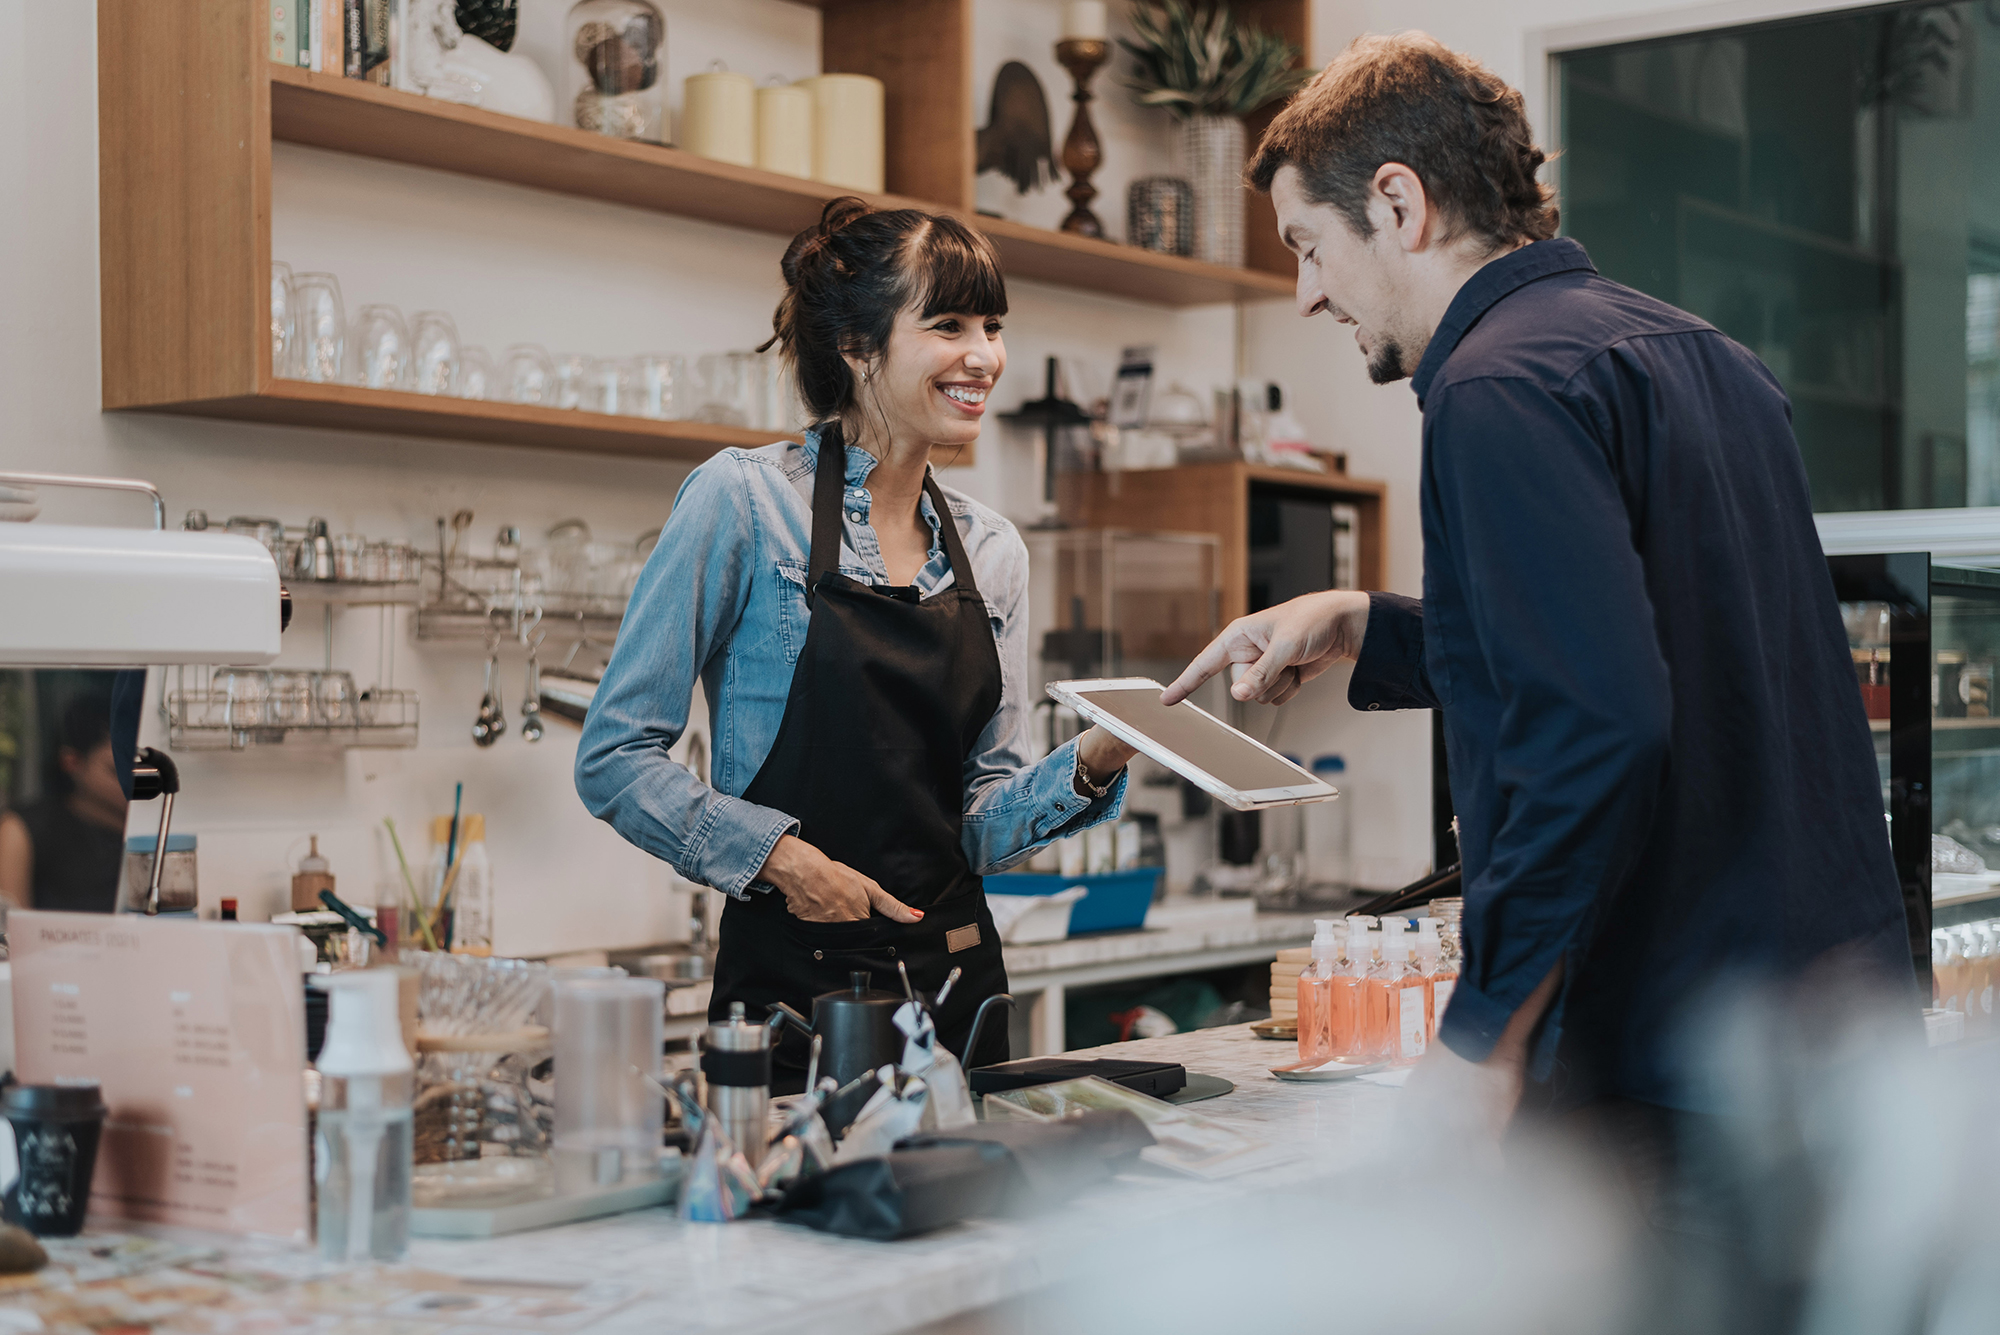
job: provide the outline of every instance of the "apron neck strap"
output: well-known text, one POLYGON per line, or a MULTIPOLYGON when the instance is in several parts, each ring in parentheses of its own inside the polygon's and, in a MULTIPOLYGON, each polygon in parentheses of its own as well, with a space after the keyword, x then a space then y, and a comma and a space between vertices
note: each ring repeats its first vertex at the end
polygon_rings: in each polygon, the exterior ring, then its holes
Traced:
MULTIPOLYGON (((844 504, 846 448, 842 426, 837 420, 820 424, 812 508, 812 527, 807 590, 809 601, 823 576, 838 569, 844 504)), ((977 596, 977 584, 954 517, 932 473, 927 468, 924 485, 938 519, 940 535, 958 588, 977 596)))

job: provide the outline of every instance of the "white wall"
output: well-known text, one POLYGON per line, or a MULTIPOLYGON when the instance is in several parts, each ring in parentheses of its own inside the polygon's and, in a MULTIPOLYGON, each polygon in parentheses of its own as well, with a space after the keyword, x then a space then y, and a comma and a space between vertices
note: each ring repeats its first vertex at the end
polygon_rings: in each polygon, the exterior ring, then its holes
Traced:
MULTIPOLYGON (((428 539, 433 516, 469 505, 481 542, 503 521, 532 533, 574 513, 607 538, 629 537, 661 522, 683 466, 98 412, 94 4, 0 2, 0 392, 8 409, 0 466, 147 476, 163 487, 171 510, 327 517, 335 530, 428 539)), ((761 339, 777 294, 778 238, 282 145, 274 163, 274 254, 300 268, 330 268, 341 276, 350 307, 371 299, 453 311, 465 339, 496 349, 521 338, 598 353, 724 350, 761 339)), ((250 917, 278 907, 288 850, 317 830, 346 889, 367 900, 389 875, 375 831, 386 814, 421 841, 422 817, 447 808, 455 779, 489 818, 501 897, 501 947, 519 952, 659 939, 675 929, 669 874, 584 815, 568 784, 573 734, 555 726, 538 750, 511 736, 488 752, 469 744, 482 667, 477 649, 411 644, 398 635, 397 680, 424 695, 423 743, 413 751, 315 755, 286 749, 188 758, 183 827, 201 833, 204 899, 236 894, 250 917)), ((1313 437, 1348 452, 1353 473, 1390 482, 1388 588, 1415 594, 1422 567, 1416 512, 1417 414, 1407 386, 1370 386, 1349 338, 1328 320, 1302 324, 1283 302, 1246 309, 1242 353, 1247 372, 1286 381, 1313 437)), ((1396 885, 1428 865, 1428 718, 1352 715, 1341 671, 1316 683, 1278 719, 1252 716, 1288 750, 1348 756, 1359 880, 1396 885)), ((1228 307, 1178 313, 1018 283, 1007 330, 1013 368, 998 398, 1002 408, 1039 394, 1041 358, 1059 353, 1102 381, 1125 343, 1157 344, 1162 377, 1202 390, 1234 375, 1236 317, 1228 307)), ((1795 3, 1663 8, 1651 0, 1528 0, 1506 7, 1463 0, 1319 0, 1315 64, 1360 32, 1423 28, 1531 89, 1530 32, 1593 22, 1709 26, 1805 7, 1795 3)), ((718 58, 758 77, 809 73, 816 62, 817 15, 781 0, 668 1, 670 85, 718 58)), ((993 71, 1008 57, 1028 61, 1049 93, 1057 148, 1069 125, 1068 81, 1048 50, 1060 27, 1060 0, 979 0, 975 117, 984 122, 993 71)), ((1109 70, 1098 75, 1095 117, 1108 154, 1097 212, 1122 235, 1124 183, 1167 165, 1159 117, 1130 106, 1109 70)), ((1032 512, 1037 488, 1029 445, 995 428, 982 439, 978 465, 949 479, 1013 514, 1032 512)), ((522 49, 550 59, 559 48, 563 0, 524 0, 522 49)), ((336 662, 363 672, 375 662, 375 613, 347 612, 336 630, 336 662)), ((64 498, 50 515, 114 520, 120 502, 64 498)), ((1056 188, 1022 203, 1022 217, 1053 223, 1068 205, 1056 188)), ((318 639, 307 626, 291 633, 286 661, 313 662, 318 639)), ((508 716, 519 715, 519 653, 505 667, 508 716)))
MULTIPOLYGON (((329 519, 332 529, 428 542, 434 516, 468 506, 478 515, 470 537, 484 543, 503 522, 532 534, 569 515, 585 516, 601 538, 628 538, 662 521, 684 466, 141 415, 99 412, 94 4, 0 0, 0 365, 0 467, 148 477, 161 487, 173 517, 187 509, 329 519)), ((368 300, 452 311, 465 340, 497 350, 517 338, 597 353, 725 350, 761 339, 776 297, 781 239, 283 145, 274 152, 273 254, 297 267, 338 273, 350 308, 368 300)), ((585 815, 569 783, 574 734, 554 723, 539 748, 509 737, 483 752, 468 737, 482 682, 477 646, 414 645, 401 624, 392 631, 397 681, 423 697, 422 744, 408 751, 317 752, 290 747, 184 756, 179 828, 198 832, 204 901, 237 896, 247 918, 282 909, 289 865, 309 832, 320 834, 344 892, 365 903, 394 882, 379 822, 392 815, 420 860, 425 816, 448 810, 454 781, 465 782, 467 808, 486 812, 500 898, 499 947, 527 953, 663 939, 678 930, 671 874, 585 815)), ((1106 379, 1122 344, 1156 343, 1163 375, 1202 390, 1234 374, 1235 317, 1227 307, 1181 313, 1017 283, 1007 336, 1015 369, 999 394, 1001 408, 1039 394, 1041 358, 1059 353, 1106 379)), ((756 75, 809 73, 816 59, 815 16, 782 0, 741 0, 724 8, 670 0, 669 78, 675 83, 717 56, 756 75)), ((1036 491, 1030 446, 995 429, 981 441, 979 463, 950 480, 1014 513, 1031 510, 1036 491)), ((380 645, 378 613, 353 609, 336 618, 334 663, 371 677, 380 645)), ((1058 0, 986 0, 979 23, 1008 30, 1056 32, 1058 0)), ((96 523, 139 520, 128 501, 50 495, 48 516, 96 523)), ((563 0, 526 0, 522 44, 532 52, 558 45, 563 0)), ((1100 123, 1116 153, 1139 114, 1103 79, 1100 123)), ((288 634, 284 663, 316 664, 321 640, 310 617, 288 634)), ((504 706, 517 723, 522 658, 511 650, 503 667, 504 706)), ((1068 107, 1044 59, 1060 136, 1068 107)), ((134 828, 146 828, 156 813, 135 808, 134 828)))

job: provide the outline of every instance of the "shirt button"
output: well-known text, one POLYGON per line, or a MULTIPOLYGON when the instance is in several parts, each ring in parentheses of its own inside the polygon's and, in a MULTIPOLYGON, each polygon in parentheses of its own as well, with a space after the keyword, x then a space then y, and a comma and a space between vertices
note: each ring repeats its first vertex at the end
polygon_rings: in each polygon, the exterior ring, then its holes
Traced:
POLYGON ((854 511, 850 511, 848 517, 851 522, 858 523, 862 522, 864 516, 859 510, 854 511))
POLYGON ((886 949, 888 957, 893 958, 896 956, 896 950, 892 946, 886 949))
POLYGON ((823 950, 813 950, 813 958, 817 961, 822 961, 824 958, 823 950))
POLYGON ((1376 702, 1370 702, 1367 708, 1371 711, 1379 711, 1381 707, 1380 701, 1376 702))

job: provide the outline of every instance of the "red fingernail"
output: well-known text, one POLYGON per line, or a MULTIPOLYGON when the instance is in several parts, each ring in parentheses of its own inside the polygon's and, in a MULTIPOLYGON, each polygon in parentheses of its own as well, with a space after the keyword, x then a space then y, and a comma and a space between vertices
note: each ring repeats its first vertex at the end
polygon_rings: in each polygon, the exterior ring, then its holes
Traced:
POLYGON ((922 911, 912 910, 918 919, 922 919, 924 915, 922 911))

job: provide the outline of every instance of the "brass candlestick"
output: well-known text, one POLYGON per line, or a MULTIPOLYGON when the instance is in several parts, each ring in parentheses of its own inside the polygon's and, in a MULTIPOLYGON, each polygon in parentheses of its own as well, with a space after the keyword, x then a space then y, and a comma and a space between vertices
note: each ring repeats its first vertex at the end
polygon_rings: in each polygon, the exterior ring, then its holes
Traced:
POLYGON ((1102 150, 1087 107, 1093 96, 1088 86, 1096 70, 1107 60, 1111 49, 1105 40, 1074 38, 1061 41, 1056 46, 1057 59, 1071 74, 1076 85, 1072 96, 1077 110, 1063 146, 1063 165, 1073 180, 1066 193, 1075 206, 1061 225, 1061 231, 1093 237, 1105 235, 1102 223, 1088 206, 1098 193, 1088 179, 1102 163, 1102 150))

